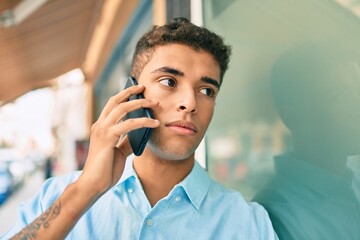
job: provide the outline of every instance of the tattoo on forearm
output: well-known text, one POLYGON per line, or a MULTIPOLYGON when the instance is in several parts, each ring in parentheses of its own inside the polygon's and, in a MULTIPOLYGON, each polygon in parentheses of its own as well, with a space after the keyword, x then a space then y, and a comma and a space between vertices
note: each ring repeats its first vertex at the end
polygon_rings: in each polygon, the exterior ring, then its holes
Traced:
POLYGON ((25 228, 11 239, 15 240, 19 239, 24 240, 36 239, 36 236, 38 231, 41 227, 45 228, 49 228, 50 226, 50 222, 54 219, 60 214, 61 210, 61 204, 59 198, 58 200, 54 202, 54 204, 41 215, 25 228))

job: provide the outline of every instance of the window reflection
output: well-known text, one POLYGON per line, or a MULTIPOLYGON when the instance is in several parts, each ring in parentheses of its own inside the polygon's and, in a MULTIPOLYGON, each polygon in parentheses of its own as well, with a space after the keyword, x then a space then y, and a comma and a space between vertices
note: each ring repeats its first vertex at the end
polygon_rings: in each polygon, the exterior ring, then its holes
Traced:
POLYGON ((241 191, 248 200, 260 201, 268 210, 280 239, 360 239, 360 229, 358 225, 360 218, 359 204, 360 194, 360 80, 358 46, 360 37, 359 26, 359 0, 347 1, 339 0, 249 1, 231 0, 217 1, 203 1, 204 11, 204 25, 224 36, 225 40, 233 46, 233 55, 218 98, 214 118, 208 132, 208 168, 211 175, 226 186, 241 191))
POLYGON ((358 66, 358 57, 354 51, 348 51, 339 44, 322 43, 314 45, 306 44, 295 48, 283 54, 274 64, 270 80, 274 100, 281 118, 290 131, 293 144, 293 148, 289 151, 275 157, 275 175, 265 187, 254 199, 265 206, 271 216, 274 227, 281 239, 358 239, 360 235, 358 224, 360 220, 360 205, 356 194, 359 190, 356 185, 357 181, 354 178, 354 172, 358 172, 355 158, 350 157, 360 153, 360 98, 357 92, 360 87, 360 70, 358 66))

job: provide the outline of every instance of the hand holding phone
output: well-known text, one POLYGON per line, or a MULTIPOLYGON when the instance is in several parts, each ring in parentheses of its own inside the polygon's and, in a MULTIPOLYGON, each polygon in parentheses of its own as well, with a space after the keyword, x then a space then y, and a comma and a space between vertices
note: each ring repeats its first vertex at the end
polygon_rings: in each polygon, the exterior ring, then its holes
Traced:
MULTIPOLYGON (((133 151, 136 156, 140 156, 143 152, 152 131, 152 128, 138 128, 127 133, 128 137, 131 147, 133 151)), ((140 108, 127 114, 124 119, 135 118, 141 118, 143 117, 154 118, 149 108, 140 108)), ((126 84, 124 89, 125 89, 138 84, 135 78, 133 77, 129 77, 126 84)), ((141 94, 132 95, 129 97, 129 101, 135 100, 138 99, 142 99, 144 98, 143 94, 139 93, 141 94)))

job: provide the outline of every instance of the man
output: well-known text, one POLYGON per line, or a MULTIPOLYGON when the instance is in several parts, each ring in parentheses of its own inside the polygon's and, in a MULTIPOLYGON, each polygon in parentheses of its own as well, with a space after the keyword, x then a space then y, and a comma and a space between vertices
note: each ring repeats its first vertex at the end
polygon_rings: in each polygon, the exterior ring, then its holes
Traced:
POLYGON ((226 190, 209 178, 207 174, 194 160, 194 153, 205 133, 213 114, 216 97, 229 62, 230 48, 224 44, 220 37, 204 28, 197 27, 184 19, 176 19, 167 25, 155 27, 140 39, 135 50, 132 67, 132 75, 138 80, 139 85, 127 89, 110 98, 91 130, 89 154, 83 171, 47 181, 38 195, 31 201, 22 207, 20 221, 18 225, 5 236, 10 236, 25 227, 14 239, 22 238, 49 239, 139 239, 275 239, 276 235, 273 230, 266 211, 258 204, 246 202, 239 193, 226 190), (121 137, 128 132, 141 127, 153 128, 153 132, 141 157, 127 157, 132 152, 127 137, 121 137), (127 113, 140 108, 151 108, 155 119, 144 118, 123 120, 127 113), (128 96, 143 92, 145 99, 127 102, 128 96))
POLYGON ((271 76, 271 84, 274 100, 281 118, 291 132, 293 147, 291 151, 275 157, 275 175, 262 191, 255 197, 268 211, 274 227, 280 239, 294 240, 323 239, 359 239, 360 231, 358 224, 360 220, 360 200, 357 196, 360 189, 355 184, 358 180, 353 173, 359 172, 359 168, 350 162, 355 156, 360 154, 360 79, 359 58, 353 46, 349 50, 340 43, 327 42, 302 44, 284 53, 274 64, 271 76))

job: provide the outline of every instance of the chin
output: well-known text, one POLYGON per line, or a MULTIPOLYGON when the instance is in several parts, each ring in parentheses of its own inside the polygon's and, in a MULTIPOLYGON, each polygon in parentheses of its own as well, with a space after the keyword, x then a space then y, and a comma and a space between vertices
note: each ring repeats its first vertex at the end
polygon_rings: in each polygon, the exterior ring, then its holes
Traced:
POLYGON ((170 147, 155 141, 149 141, 147 145, 148 149, 154 154, 160 158, 164 160, 171 161, 179 161, 186 160, 194 156, 195 147, 189 147, 183 146, 179 147, 179 146, 174 147, 174 146, 170 147))

